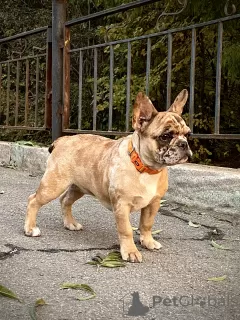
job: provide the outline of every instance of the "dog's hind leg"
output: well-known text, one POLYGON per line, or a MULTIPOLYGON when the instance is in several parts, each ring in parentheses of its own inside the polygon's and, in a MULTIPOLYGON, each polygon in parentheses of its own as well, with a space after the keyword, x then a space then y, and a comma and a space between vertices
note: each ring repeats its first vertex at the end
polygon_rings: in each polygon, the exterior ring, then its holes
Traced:
POLYGON ((38 190, 33 194, 29 196, 26 216, 24 229, 25 235, 30 236, 37 237, 35 236, 40 236, 40 229, 36 226, 36 222, 37 214, 39 210, 42 206, 59 197, 68 187, 71 183, 64 175, 60 175, 58 171, 51 171, 47 170, 44 175, 40 183, 38 190))
POLYGON ((84 195, 76 185, 73 184, 68 187, 68 189, 61 195, 60 200, 62 211, 63 217, 64 227, 70 230, 78 230, 82 229, 82 225, 76 221, 72 215, 72 207, 73 203, 84 195))

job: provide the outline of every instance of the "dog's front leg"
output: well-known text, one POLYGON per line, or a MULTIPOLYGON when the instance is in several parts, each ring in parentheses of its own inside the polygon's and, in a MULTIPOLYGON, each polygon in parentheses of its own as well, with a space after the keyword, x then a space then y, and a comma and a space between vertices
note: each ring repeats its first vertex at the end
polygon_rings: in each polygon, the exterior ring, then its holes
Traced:
POLYGON ((114 212, 116 220, 117 227, 120 244, 120 250, 123 260, 126 260, 132 262, 142 262, 142 256, 140 252, 138 250, 134 242, 133 237, 133 232, 129 219, 130 211, 130 207, 119 203, 114 205, 114 212))
POLYGON ((140 225, 139 224, 140 234, 140 239, 141 245, 151 250, 155 249, 159 249, 161 248, 161 244, 152 238, 152 228, 154 221, 154 219, 157 213, 160 206, 160 198, 156 198, 153 202, 146 207, 141 210, 140 225))

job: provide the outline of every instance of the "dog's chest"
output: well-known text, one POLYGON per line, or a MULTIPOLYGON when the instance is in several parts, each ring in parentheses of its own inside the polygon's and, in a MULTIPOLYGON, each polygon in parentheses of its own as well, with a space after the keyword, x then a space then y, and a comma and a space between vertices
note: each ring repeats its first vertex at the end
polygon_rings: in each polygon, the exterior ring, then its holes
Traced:
POLYGON ((137 211, 147 206, 153 199, 157 195, 158 187, 159 175, 150 175, 146 173, 140 174, 136 171, 129 170, 124 174, 120 174, 122 170, 117 170, 116 166, 112 173, 110 183, 110 193, 113 200, 112 202, 116 201, 115 199, 120 202, 124 205, 129 205, 132 211, 137 211))
POLYGON ((156 198, 157 192, 158 178, 156 177, 151 176, 147 174, 142 174, 140 177, 138 182, 133 188, 132 201, 131 199, 132 205, 132 210, 130 211, 137 211, 145 207, 152 201, 155 196, 156 198))

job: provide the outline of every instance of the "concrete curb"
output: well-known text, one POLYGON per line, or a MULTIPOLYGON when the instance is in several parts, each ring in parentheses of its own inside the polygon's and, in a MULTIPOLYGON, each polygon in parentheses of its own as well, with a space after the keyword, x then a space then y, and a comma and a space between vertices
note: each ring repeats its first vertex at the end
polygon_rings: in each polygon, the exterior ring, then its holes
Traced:
POLYGON ((46 163, 47 159, 49 155, 48 148, 44 147, 36 147, 26 146, 15 143, 4 142, 0 142, 0 165, 5 166, 9 166, 28 171, 32 174, 36 175, 41 174, 45 171, 46 163))
MULTIPOLYGON (((172 201, 184 207, 186 212, 192 212, 192 210, 200 209, 203 214, 210 211, 227 215, 240 215, 240 169, 233 169, 201 165, 191 164, 186 164, 173 167, 169 169, 169 186, 168 195, 171 200, 172 201)), ((234 217, 229 220, 233 221, 234 217)))
MULTIPOLYGON (((212 211, 225 214, 234 215, 240 215, 240 169, 221 168, 202 165, 188 164, 183 164, 169 168, 169 189, 166 198, 170 201, 184 207, 186 211, 191 211, 197 208, 204 211, 212 211)), ((0 164, 4 166, 11 166, 19 169, 28 171, 33 175, 42 175, 46 166, 46 162, 49 155, 48 148, 33 147, 20 145, 16 143, 0 142, 0 164)))

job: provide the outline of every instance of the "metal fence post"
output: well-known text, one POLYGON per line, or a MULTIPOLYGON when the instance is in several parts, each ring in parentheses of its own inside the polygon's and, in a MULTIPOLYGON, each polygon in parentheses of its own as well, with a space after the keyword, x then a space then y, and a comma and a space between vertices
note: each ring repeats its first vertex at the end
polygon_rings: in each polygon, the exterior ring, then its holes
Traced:
POLYGON ((45 99, 45 116, 44 123, 46 128, 49 129, 52 127, 52 27, 48 27, 47 32, 47 42, 46 71, 46 80, 45 99))
POLYGON ((63 125, 64 129, 68 129, 69 127, 70 107, 70 52, 69 54, 70 46, 70 27, 65 27, 64 33, 64 43, 63 60, 64 58, 63 65, 63 125))
POLYGON ((62 126, 63 104, 63 58, 64 36, 64 25, 66 21, 66 0, 53 0, 52 3, 52 140, 56 139, 62 135, 62 126))

